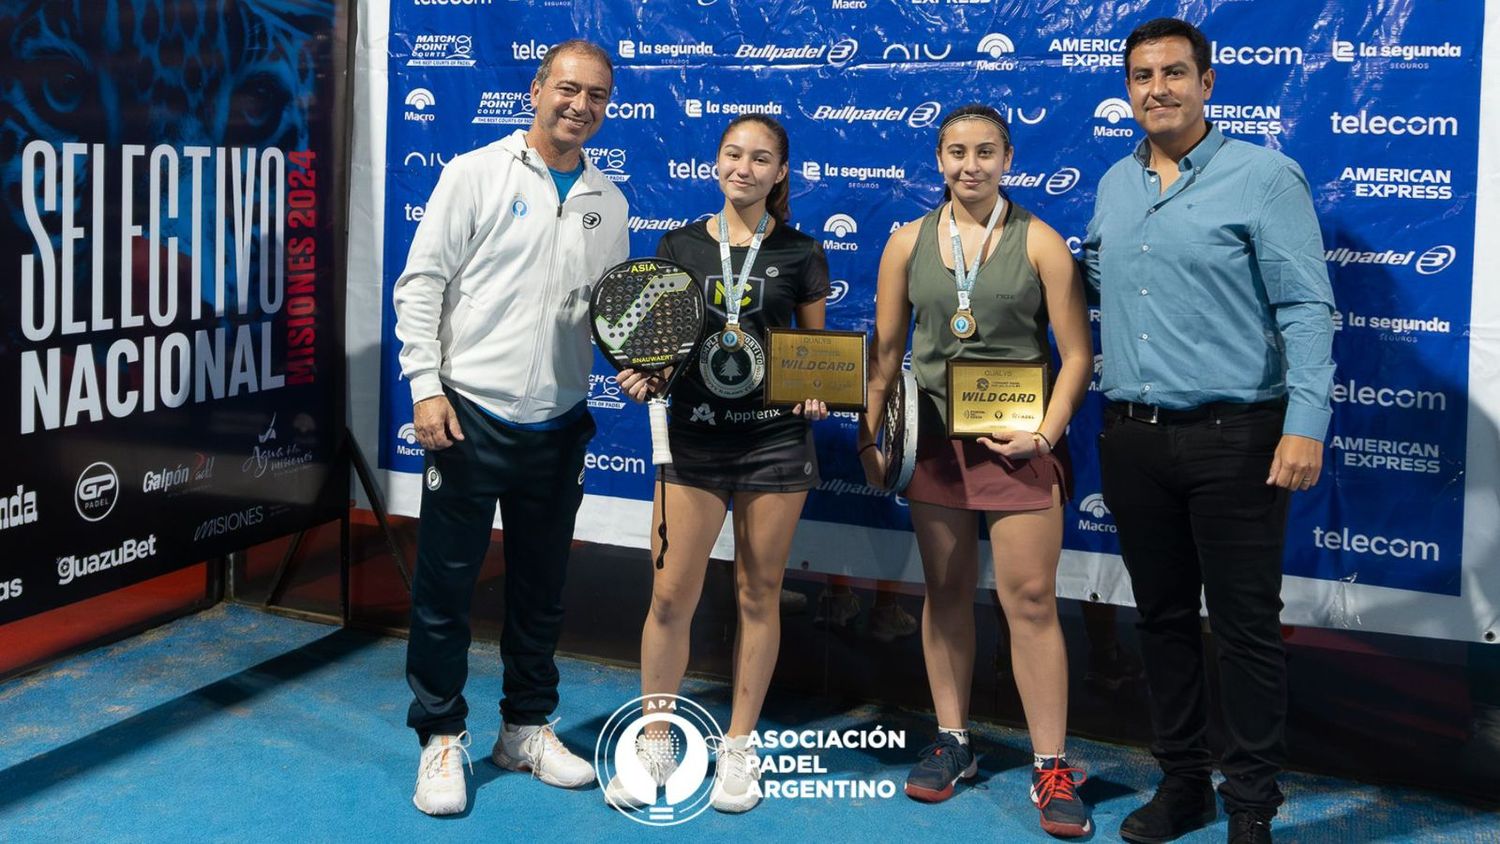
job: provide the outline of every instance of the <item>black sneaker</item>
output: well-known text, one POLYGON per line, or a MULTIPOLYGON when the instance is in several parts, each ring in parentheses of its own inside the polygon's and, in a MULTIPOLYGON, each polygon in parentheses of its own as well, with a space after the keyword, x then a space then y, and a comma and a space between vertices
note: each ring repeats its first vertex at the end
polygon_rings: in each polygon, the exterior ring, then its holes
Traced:
POLYGON ((947 733, 939 733, 937 739, 921 751, 921 758, 908 774, 905 786, 906 795, 916 800, 934 803, 944 801, 952 796, 956 782, 960 779, 973 778, 977 772, 977 762, 970 748, 960 743, 957 738, 947 733))
POLYGON ((1087 780, 1087 775, 1080 769, 1069 766, 1064 758, 1054 757, 1039 768, 1033 768, 1030 798, 1040 811, 1040 824, 1043 830, 1057 837, 1080 837, 1089 835, 1092 830, 1090 807, 1076 795, 1076 787, 1087 780))
POLYGON ((1270 829, 1270 821, 1257 813, 1245 811, 1232 813, 1228 827, 1228 844, 1272 844, 1272 837, 1270 829))
POLYGON ((1168 776, 1159 785, 1152 800, 1128 815, 1121 824, 1119 832, 1124 840, 1141 844, 1159 844, 1173 840, 1187 833, 1201 828, 1212 822, 1217 814, 1217 805, 1211 781, 1168 776))

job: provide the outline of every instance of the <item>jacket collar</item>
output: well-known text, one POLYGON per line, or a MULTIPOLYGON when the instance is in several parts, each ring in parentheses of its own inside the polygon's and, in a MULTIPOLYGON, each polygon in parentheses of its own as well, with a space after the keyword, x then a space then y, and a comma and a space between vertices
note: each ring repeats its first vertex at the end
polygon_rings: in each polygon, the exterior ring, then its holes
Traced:
MULTIPOLYGON (((541 176, 548 176, 547 166, 542 157, 527 145, 525 129, 518 129, 501 141, 501 146, 509 152, 526 167, 541 176)), ((581 156, 585 170, 578 181, 591 193, 602 193, 607 179, 591 160, 585 151, 581 156)))

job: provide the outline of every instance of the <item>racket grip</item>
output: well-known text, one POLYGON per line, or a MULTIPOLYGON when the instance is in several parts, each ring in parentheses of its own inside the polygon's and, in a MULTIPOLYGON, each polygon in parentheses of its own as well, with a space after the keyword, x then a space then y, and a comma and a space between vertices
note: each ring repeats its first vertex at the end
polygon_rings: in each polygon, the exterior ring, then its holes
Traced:
POLYGON ((654 465, 661 465, 673 463, 669 445, 668 435, 667 402, 661 398, 654 398, 648 401, 648 414, 652 445, 652 460, 654 465))

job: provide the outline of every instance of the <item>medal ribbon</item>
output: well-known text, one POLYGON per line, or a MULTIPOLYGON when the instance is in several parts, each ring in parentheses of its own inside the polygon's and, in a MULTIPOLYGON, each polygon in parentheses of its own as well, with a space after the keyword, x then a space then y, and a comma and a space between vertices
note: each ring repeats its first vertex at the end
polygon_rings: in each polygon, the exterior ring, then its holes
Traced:
POLYGON ((958 229, 952 201, 950 201, 949 227, 954 261, 955 281, 957 286, 959 303, 958 311, 970 311, 970 293, 976 280, 988 241, 1006 205, 1004 198, 997 198, 986 225, 984 236, 972 267, 966 270, 961 239, 958 229))
POLYGON ((722 283, 726 286, 725 295, 725 309, 727 325, 732 327, 738 325, 742 296, 749 286, 749 276, 751 268, 759 250, 770 219, 769 213, 763 213, 752 237, 739 277, 735 278, 732 271, 731 248, 729 240, 727 219, 721 211, 719 215, 719 247, 722 269, 722 283))

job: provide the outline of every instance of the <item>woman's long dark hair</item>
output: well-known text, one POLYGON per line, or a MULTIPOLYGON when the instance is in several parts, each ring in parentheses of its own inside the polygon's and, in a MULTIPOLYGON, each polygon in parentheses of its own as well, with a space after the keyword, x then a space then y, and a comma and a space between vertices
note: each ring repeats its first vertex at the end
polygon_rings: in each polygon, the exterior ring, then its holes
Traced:
MULTIPOLYGON (((738 126, 750 122, 757 123, 767 129, 775 139, 780 157, 780 163, 789 165, 789 137, 781 123, 768 115, 753 113, 738 116, 728 124, 721 135, 718 146, 722 148, 729 133, 738 126)), ((790 167, 786 176, 774 185, 767 197, 767 209, 779 224, 786 224, 789 218, 789 193, 790 167)))
MULTIPOLYGON (((937 149, 940 155, 942 149, 943 137, 947 128, 952 124, 961 120, 979 118, 996 124, 1000 130, 1005 150, 1009 151, 1013 149, 1011 141, 1010 128, 1005 118, 993 107, 977 103, 971 103, 956 108, 943 117, 940 123, 937 140, 937 149)), ((945 203, 951 199, 951 191, 945 183, 942 201, 945 203)), ((1000 195, 1010 201, 1002 185, 999 189, 1000 195)))

